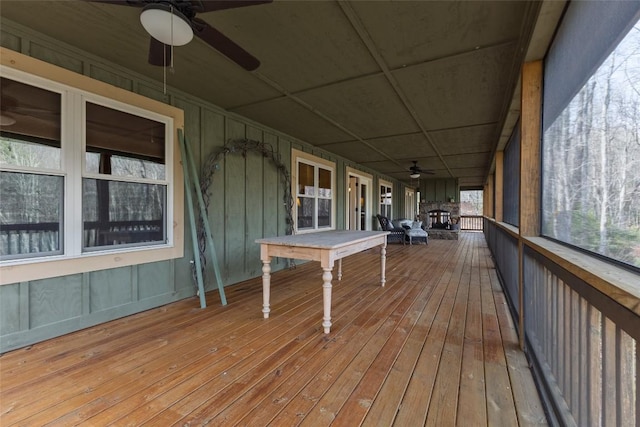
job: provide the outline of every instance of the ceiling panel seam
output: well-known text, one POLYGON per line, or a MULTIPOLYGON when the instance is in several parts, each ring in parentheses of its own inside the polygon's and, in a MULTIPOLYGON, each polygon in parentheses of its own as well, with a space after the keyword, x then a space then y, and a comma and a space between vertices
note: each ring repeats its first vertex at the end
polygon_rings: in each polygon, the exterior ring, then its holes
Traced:
POLYGON ((354 9, 345 1, 341 0, 337 2, 345 15, 380 68, 395 92, 429 143, 444 165, 451 177, 455 177, 451 169, 444 159, 442 155, 435 144, 406 96, 393 76, 387 65, 378 51, 377 47, 371 38, 354 9))
MULTIPOLYGON (((341 79, 302 89, 288 92, 290 96, 296 96, 323 89, 330 88, 334 86, 379 76, 385 75, 383 70, 375 72, 363 74, 347 78, 341 79)), ((473 50, 469 50, 435 58, 424 61, 417 62, 392 69, 386 68, 392 73, 400 70, 404 71, 427 64, 431 65, 454 59, 458 60, 466 56, 477 54, 478 49, 474 48, 473 50)), ((283 96, 266 98, 256 101, 232 106, 226 109, 232 111, 281 99, 283 96)), ((511 45, 517 43, 516 39, 481 47, 484 51, 511 45)), ((257 71, 252 74, 258 73, 257 71)))
POLYGON ((401 167, 397 161, 370 144, 365 140, 354 132, 347 128, 336 120, 330 117, 310 104, 296 96, 268 77, 254 70, 253 74, 266 84, 279 91, 285 96, 318 116, 365 145, 372 150, 401 167))

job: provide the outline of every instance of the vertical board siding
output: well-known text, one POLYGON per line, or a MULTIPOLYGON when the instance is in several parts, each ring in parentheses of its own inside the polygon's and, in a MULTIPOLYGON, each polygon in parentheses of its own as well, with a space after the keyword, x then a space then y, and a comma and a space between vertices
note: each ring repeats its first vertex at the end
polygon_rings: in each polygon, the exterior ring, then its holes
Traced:
POLYGON ((90 300, 91 312, 101 311, 109 308, 130 303, 134 301, 131 288, 131 267, 124 267, 122 268, 89 272, 90 282, 90 300))
MULTIPOLYGON (((288 230, 286 207, 284 198, 285 192, 283 178, 279 173, 278 180, 278 199, 278 235, 286 235, 288 230)), ((292 179, 291 169, 290 171, 291 160, 292 142, 285 138, 279 138, 277 144, 282 164, 288 167, 289 174, 289 178, 292 179)), ((272 269, 282 268, 287 262, 281 258, 277 258, 276 262, 272 262, 272 269)), ((287 184, 291 192, 291 183, 287 184)))
POLYGON ((18 52, 22 52, 21 45, 22 47, 21 39, 20 37, 12 34, 7 33, 3 31, 0 34, 0 44, 2 46, 18 52))
MULTIPOLYGON (((615 425, 636 426, 640 424, 638 385, 640 359, 637 343, 640 338, 640 319, 606 295, 598 291, 531 248, 525 246, 524 257, 525 344, 540 387, 551 411, 551 418, 563 425, 615 425)), ((498 269, 504 268, 499 258, 509 251, 502 247, 508 239, 493 236, 508 234, 492 221, 484 221, 490 229, 486 234, 488 243, 497 260, 498 269)), ((503 283, 506 291, 508 286, 503 283)))
POLYGON ((89 77, 112 85, 129 91, 133 91, 134 83, 132 79, 119 75, 116 73, 109 70, 104 69, 103 67, 92 64, 89 64, 89 77))
MULTIPOLYGON (((194 257, 187 208, 185 203, 184 258, 124 268, 8 285, 0 286, 0 352, 6 351, 195 295, 192 261, 194 257)), ((0 32, 0 44, 5 47, 158 101, 176 106, 185 112, 185 135, 198 170, 230 140, 236 138, 248 138, 270 143, 279 153, 282 162, 289 171, 293 147, 336 162, 336 227, 344 228, 344 185, 345 163, 343 159, 299 141, 295 141, 275 131, 271 132, 205 101, 179 92, 167 86, 165 91, 162 84, 37 33, 4 20, 0 32)), ((210 199, 208 217, 224 285, 229 285, 260 275, 259 247, 253 242, 260 237, 286 234, 287 228, 282 177, 271 161, 252 151, 245 159, 237 153, 222 156, 209 189, 210 199)), ((205 275, 205 290, 218 289, 208 251, 205 275)), ((396 206, 400 206, 403 198, 396 181, 388 177, 383 178, 394 183, 396 206)), ((287 263, 280 259, 271 264, 274 271, 286 267, 287 263)))
MULTIPOLYGON (((275 164, 269 158, 264 158, 264 166, 262 176, 262 205, 269 208, 263 208, 261 221, 262 223, 262 232, 264 236, 274 236, 278 235, 279 215, 284 215, 285 211, 280 207, 284 207, 283 200, 281 194, 284 194, 282 188, 282 180, 279 172, 275 164)), ((278 140, 276 136, 270 133, 264 133, 263 142, 271 146, 274 150, 278 150, 278 140)), ((259 265, 260 273, 261 275, 261 268, 259 265)))
MULTIPOLYGON (((459 195, 457 180, 455 179, 436 179, 422 178, 420 182, 421 199, 428 201, 448 201, 450 197, 454 197, 456 201, 458 201, 459 195)), ((402 197, 404 200, 404 190, 402 190, 402 197)))
MULTIPOLYGON (((208 218, 216 253, 218 267, 223 275, 222 270, 225 265, 225 215, 223 205, 225 198, 225 168, 224 157, 217 162, 217 167, 206 192, 209 197, 208 218)), ((223 115, 203 107, 201 114, 201 153, 200 170, 220 152, 225 142, 225 119, 223 115)), ((215 275, 213 262, 208 255, 205 273, 205 290, 217 289, 218 285, 215 280, 215 275)))
POLYGON ((74 72, 80 74, 84 74, 84 62, 80 59, 51 49, 38 43, 31 41, 29 44, 28 55, 37 59, 47 62, 74 72))
MULTIPOLYGON (((263 214, 266 209, 272 210, 274 206, 270 202, 268 206, 264 204, 263 191, 264 189, 263 178, 264 169, 270 167, 269 160, 260 153, 256 152, 248 152, 244 158, 245 162, 245 242, 244 263, 243 272, 252 277, 257 276, 261 274, 261 263, 256 262, 260 257, 260 249, 259 245, 255 243, 256 239, 263 237, 263 214)), ((263 142, 262 131, 248 126, 246 136, 247 139, 263 142)))
MULTIPOLYGON (((225 165, 225 202, 224 206, 225 212, 225 247, 226 257, 225 272, 226 282, 238 282, 245 267, 245 251, 246 247, 245 232, 246 227, 245 220, 246 205, 245 200, 245 159, 239 155, 226 155, 224 159, 225 165)), ((246 126, 235 120, 227 118, 226 124, 227 140, 245 138, 246 126)))
POLYGON ((19 331, 20 329, 20 308, 21 304, 20 289, 20 283, 10 285, 0 286, 0 305, 2 308, 0 311, 0 336, 19 331))
POLYGON ((159 295, 173 293, 175 289, 174 285, 175 281, 167 280, 166 277, 173 277, 173 261, 163 261, 151 264, 144 264, 136 266, 136 272, 138 284, 138 296, 141 300, 153 297, 159 295))
POLYGON ((29 283, 29 327, 36 328, 51 323, 55 323, 70 318, 79 317, 82 313, 82 274, 76 274, 75 275, 44 280, 37 280, 29 283))

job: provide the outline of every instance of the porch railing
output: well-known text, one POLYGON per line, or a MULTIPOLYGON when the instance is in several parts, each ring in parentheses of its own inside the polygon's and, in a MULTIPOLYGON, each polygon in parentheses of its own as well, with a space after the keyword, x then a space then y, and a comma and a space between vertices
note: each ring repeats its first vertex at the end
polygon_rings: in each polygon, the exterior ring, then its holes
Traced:
POLYGON ((482 231, 484 223, 483 216, 479 215, 462 215, 460 218, 460 226, 461 230, 465 230, 482 231))
MULTIPOLYGON (((640 400, 638 394, 640 386, 640 358, 638 344, 640 337, 640 316, 630 310, 531 247, 525 245, 523 261, 523 281, 525 346, 543 399, 554 424, 569 425, 613 425, 640 426, 640 400)), ((513 274, 503 271, 505 267, 498 260, 506 255, 504 250, 513 251, 513 235, 492 221, 485 219, 485 234, 503 282, 513 281, 513 274)), ((503 287, 512 302, 518 302, 517 283, 503 283, 503 287)))
MULTIPOLYGON (((28 254, 57 251, 61 244, 60 224, 54 221, 53 223, 21 224, 0 224, 0 255, 7 256, 21 254, 28 254)), ((111 245, 133 243, 161 241, 163 237, 162 220, 154 220, 150 221, 113 221, 105 223, 95 222, 84 222, 83 243, 84 247, 104 246, 111 245)))

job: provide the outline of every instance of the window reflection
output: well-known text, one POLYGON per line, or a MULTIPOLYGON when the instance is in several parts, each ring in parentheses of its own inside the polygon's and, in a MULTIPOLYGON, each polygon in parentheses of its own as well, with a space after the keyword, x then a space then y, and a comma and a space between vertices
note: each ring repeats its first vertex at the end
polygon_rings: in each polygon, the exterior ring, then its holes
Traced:
POLYGON ((87 172, 126 177, 160 180, 165 180, 165 124, 146 118, 88 102, 86 102, 86 162, 85 167, 87 172))
POLYGON ((83 248, 103 246, 148 243, 164 243, 166 239, 166 185, 113 181, 84 178, 83 183, 83 248))
POLYGON ((315 199, 306 197, 299 197, 297 205, 297 228, 302 229, 313 228, 314 226, 313 222, 314 218, 315 208, 315 199))
POLYGON ((0 165, 8 165, 27 168, 60 169, 61 129, 61 97, 59 93, 53 92, 0 76, 0 165))
POLYGON ((45 254, 49 255, 62 251, 62 246, 63 196, 64 178, 60 176, 34 174, 30 173, 8 172, 2 171, 0 175, 0 192, 2 200, 2 206, 0 228, 0 256, 4 259, 18 257, 23 258, 25 254, 45 254))
POLYGON ((310 165, 303 163, 298 163, 298 194, 314 196, 315 179, 314 181, 314 167, 310 165))
POLYGON ((543 212, 542 231, 544 235, 635 267, 640 269, 640 170, 639 166, 640 150, 638 127, 640 120, 640 21, 634 27, 604 61, 545 132, 543 138, 543 212))

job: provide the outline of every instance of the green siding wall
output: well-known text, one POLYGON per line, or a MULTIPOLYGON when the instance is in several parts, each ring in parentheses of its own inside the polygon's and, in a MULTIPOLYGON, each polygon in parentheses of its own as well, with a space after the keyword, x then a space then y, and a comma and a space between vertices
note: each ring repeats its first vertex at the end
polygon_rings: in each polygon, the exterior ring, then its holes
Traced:
MULTIPOLYGON (((189 297, 193 297, 194 307, 200 307, 192 277, 191 261, 194 256, 186 211, 185 256, 181 259, 0 286, 0 353, 9 350, 189 297)), ((336 162, 336 214, 337 228, 344 228, 345 167, 359 167, 338 157, 226 111, 201 99, 167 88, 167 95, 162 90, 162 84, 60 43, 3 19, 0 34, 0 44, 5 47, 150 98, 173 105, 185 111, 185 135, 194 155, 194 160, 200 167, 229 140, 235 138, 248 138, 269 143, 279 151, 284 164, 290 165, 292 147, 336 162)), ((225 287, 262 274, 258 246, 254 240, 259 237, 286 234, 286 224, 281 177, 269 160, 255 153, 249 153, 246 158, 240 155, 226 155, 214 175, 208 216, 225 287)), ((218 289, 210 259, 206 271, 206 290, 218 289)), ((273 271, 286 267, 284 260, 273 260, 273 271)), ((359 168, 374 175, 374 183, 378 177, 373 171, 359 168)), ((398 191, 396 201, 402 198, 398 191)))
POLYGON ((455 201, 459 201, 459 187, 457 179, 450 178, 452 179, 422 179, 420 185, 420 195, 421 201, 448 201, 449 197, 453 197, 455 201))

